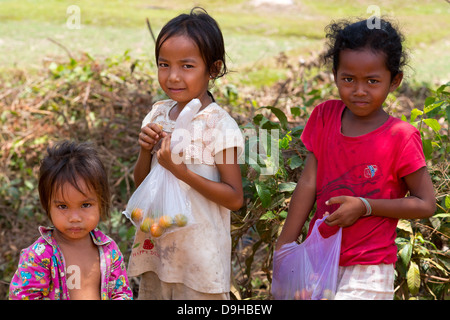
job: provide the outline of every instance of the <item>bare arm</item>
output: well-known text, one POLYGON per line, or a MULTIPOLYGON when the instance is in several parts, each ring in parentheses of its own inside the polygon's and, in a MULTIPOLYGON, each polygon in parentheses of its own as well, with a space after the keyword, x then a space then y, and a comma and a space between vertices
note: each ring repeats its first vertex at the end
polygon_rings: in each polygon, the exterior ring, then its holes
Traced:
POLYGON ((304 169, 295 189, 289 205, 288 214, 284 224, 283 228, 276 245, 275 250, 280 249, 282 245, 295 241, 300 235, 302 228, 314 205, 316 198, 316 184, 317 164, 317 160, 313 153, 309 153, 307 157, 304 169))
MULTIPOLYGON (((403 219, 417 219, 426 218, 432 216, 436 210, 435 195, 432 182, 426 167, 424 167, 404 177, 404 180, 411 195, 407 197, 396 199, 366 199, 372 207, 372 215, 403 219)), ((365 214, 366 209, 361 200, 355 197, 345 196, 331 198, 326 204, 334 204, 339 203, 340 207, 324 221, 331 226, 337 225, 343 227, 350 226, 360 217, 365 214)))
POLYGON ((179 179, 183 181, 208 199, 231 210, 238 210, 243 205, 243 192, 241 175, 239 165, 237 161, 237 152, 236 148, 231 149, 227 149, 215 156, 220 157, 224 160, 215 162, 222 163, 217 165, 220 175, 220 182, 216 182, 205 178, 188 169, 184 163, 177 164, 173 162, 170 147, 170 135, 162 141, 161 149, 157 153, 158 160, 161 165, 173 173, 179 179), (230 158, 233 159, 232 163, 227 163, 225 160, 231 157, 226 155, 230 152, 234 155, 230 158))

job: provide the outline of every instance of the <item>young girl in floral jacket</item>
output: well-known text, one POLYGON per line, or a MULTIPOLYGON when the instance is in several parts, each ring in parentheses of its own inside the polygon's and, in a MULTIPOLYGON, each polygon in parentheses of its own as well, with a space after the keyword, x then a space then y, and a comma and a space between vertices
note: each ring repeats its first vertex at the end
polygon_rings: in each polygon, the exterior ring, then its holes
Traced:
POLYGON ((40 169, 39 190, 41 203, 54 226, 50 228, 40 227, 39 230, 41 235, 36 242, 21 252, 18 268, 10 284, 9 299, 18 299, 85 300, 132 299, 132 293, 130 289, 123 257, 116 243, 96 228, 100 219, 108 216, 110 196, 106 172, 94 148, 86 144, 63 142, 48 150, 48 155, 43 161, 40 169))

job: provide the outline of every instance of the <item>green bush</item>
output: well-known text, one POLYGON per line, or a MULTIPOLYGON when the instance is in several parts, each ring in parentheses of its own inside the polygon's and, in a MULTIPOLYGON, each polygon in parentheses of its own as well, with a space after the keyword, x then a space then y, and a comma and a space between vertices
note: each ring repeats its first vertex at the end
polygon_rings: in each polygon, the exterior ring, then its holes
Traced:
MULTIPOLYGON (((38 74, 31 76, 18 70, 0 79, 0 121, 2 125, 0 135, 0 297, 6 297, 9 282, 17 266, 20 250, 29 245, 38 237, 37 225, 49 223, 40 206, 37 191, 37 172, 39 164, 48 144, 63 139, 92 142, 97 145, 108 171, 113 192, 113 208, 110 219, 99 226, 115 239, 128 261, 135 229, 121 213, 135 188, 132 173, 139 149, 137 140, 143 116, 148 112, 152 102, 163 97, 153 74, 154 67, 146 61, 133 60, 126 53, 100 62, 87 55, 67 62, 53 62, 38 74)), ((331 75, 318 71, 316 58, 293 67, 282 55, 280 65, 289 76, 272 86, 245 94, 246 88, 228 83, 217 83, 212 90, 220 104, 230 111, 243 130, 246 140, 246 153, 241 168, 246 204, 238 211, 232 212, 231 231, 233 250, 232 261, 233 299, 270 299, 273 248, 286 217, 290 199, 304 164, 306 151, 300 140, 302 130, 314 105, 322 101, 337 96, 331 75)), ((431 219, 408 221, 400 220, 397 240, 399 260, 397 264, 396 298, 445 299, 449 292, 448 220, 450 207, 449 166, 449 130, 450 108, 448 84, 428 92, 422 109, 402 110, 403 118, 420 128, 431 176, 435 185, 438 210, 431 219)), ((411 98, 419 92, 409 88, 409 92, 390 97, 396 103, 406 96, 411 98)), ((302 238, 306 235, 308 221, 302 231, 302 238)), ((135 291, 138 283, 132 279, 135 291)))

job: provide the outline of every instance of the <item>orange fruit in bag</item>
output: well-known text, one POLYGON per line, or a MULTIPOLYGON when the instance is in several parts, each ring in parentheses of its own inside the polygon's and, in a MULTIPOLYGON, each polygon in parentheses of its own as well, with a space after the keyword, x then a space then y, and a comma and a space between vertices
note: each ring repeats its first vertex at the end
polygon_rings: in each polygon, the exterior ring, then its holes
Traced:
POLYGON ((150 228, 150 232, 152 236, 156 238, 161 236, 164 233, 165 229, 158 224, 157 223, 153 223, 150 228))
POLYGON ((131 214, 131 218, 135 223, 139 223, 142 219, 143 215, 143 210, 139 208, 134 208, 131 214))
POLYGON ((160 217, 159 222, 159 226, 161 226, 163 228, 168 228, 173 225, 173 220, 171 216, 165 215, 164 215, 160 217))
POLYGON ((153 223, 152 219, 148 217, 142 221, 142 222, 140 226, 140 230, 145 233, 148 233, 150 230, 153 223))
POLYGON ((187 223, 187 219, 186 215, 182 214, 177 214, 174 218, 175 223, 178 227, 182 227, 186 225, 187 223))

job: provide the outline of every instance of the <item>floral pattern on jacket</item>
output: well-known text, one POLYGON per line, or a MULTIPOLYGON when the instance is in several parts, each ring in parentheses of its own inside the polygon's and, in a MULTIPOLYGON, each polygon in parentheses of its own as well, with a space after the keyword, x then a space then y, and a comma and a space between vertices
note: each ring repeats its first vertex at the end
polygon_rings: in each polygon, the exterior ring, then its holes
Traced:
MULTIPOLYGON (((9 299, 14 300, 36 300, 40 299, 59 300, 70 300, 66 279, 66 268, 61 250, 52 234, 53 228, 38 227, 41 235, 32 245, 21 252, 18 268, 11 281, 9 293, 9 299)), ((122 255, 116 243, 109 237, 99 230, 95 229, 90 233, 94 243, 98 247, 100 259, 101 285, 101 300, 128 300, 132 299, 132 292, 129 286, 125 263, 122 255)))

